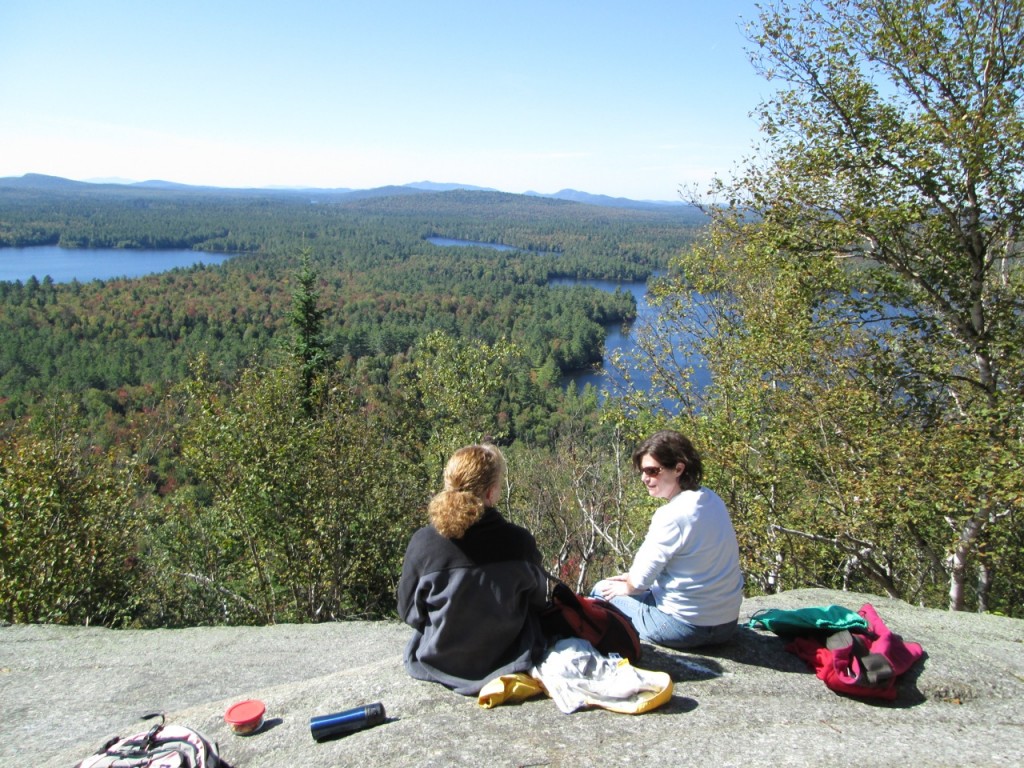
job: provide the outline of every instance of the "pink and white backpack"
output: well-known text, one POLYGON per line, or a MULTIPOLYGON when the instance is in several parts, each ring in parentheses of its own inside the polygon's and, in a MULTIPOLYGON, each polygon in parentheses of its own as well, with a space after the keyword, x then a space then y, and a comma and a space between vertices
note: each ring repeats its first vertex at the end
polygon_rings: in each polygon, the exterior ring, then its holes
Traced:
POLYGON ((165 725, 163 712, 144 715, 143 720, 159 717, 161 721, 149 729, 125 738, 115 736, 106 742, 97 752, 78 763, 74 768, 218 768, 222 765, 216 744, 191 728, 179 725, 165 725))

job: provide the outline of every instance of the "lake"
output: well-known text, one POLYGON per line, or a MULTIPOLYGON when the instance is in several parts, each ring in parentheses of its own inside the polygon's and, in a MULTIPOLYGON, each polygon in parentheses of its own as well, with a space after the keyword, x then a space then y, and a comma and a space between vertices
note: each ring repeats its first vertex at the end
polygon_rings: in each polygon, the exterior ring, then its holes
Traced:
POLYGON ((163 250, 159 251, 116 249, 67 249, 56 246, 35 246, 24 248, 0 248, 0 281, 25 281, 34 275, 40 282, 47 274, 56 283, 65 283, 73 281, 86 282, 96 279, 110 279, 124 277, 136 277, 164 272, 179 267, 189 267, 200 263, 210 265, 223 263, 232 256, 187 250, 163 250))
MULTIPOLYGON (((612 356, 619 351, 629 360, 637 349, 634 327, 648 322, 656 317, 657 309, 651 306, 648 300, 646 282, 618 282, 606 280, 581 280, 570 278, 557 278, 549 281, 548 286, 560 286, 586 285, 610 292, 617 290, 631 293, 636 301, 637 317, 633 323, 613 324, 605 327, 606 332, 603 358, 600 368, 575 371, 564 377, 563 384, 567 386, 570 381, 575 382, 579 391, 588 383, 600 389, 612 389, 614 384, 622 383, 611 363, 612 356)), ((710 375, 700 359, 685 361, 694 367, 693 382, 698 390, 710 383, 710 375)), ((643 371, 634 373, 634 385, 641 389, 650 387, 649 376, 643 371)), ((675 340, 676 349, 686 348, 675 340)))
MULTIPOLYGON (((35 246, 27 248, 0 248, 0 281, 25 281, 34 275, 39 281, 48 275, 56 283, 140 276, 164 272, 179 267, 189 267, 199 263, 211 265, 221 264, 232 256, 187 250, 154 251, 117 249, 66 249, 55 246, 35 246)), ((611 357, 617 350, 629 357, 636 349, 632 329, 634 324, 614 324, 606 327, 605 351, 601 367, 573 372, 562 379, 566 387, 573 380, 580 391, 588 383, 607 390, 615 380, 615 372, 610 363, 611 357)), ((610 292, 620 289, 633 295, 637 305, 637 323, 654 317, 655 310, 648 303, 645 283, 559 278, 549 281, 549 286, 587 285, 610 292)), ((507 245, 440 238, 429 238, 429 242, 442 247, 465 246, 487 247, 497 250, 518 250, 507 245)), ((707 372, 698 364, 694 380, 699 387, 708 382, 707 372)), ((640 377, 636 383, 642 387, 645 381, 640 377)))
POLYGON ((454 239, 434 236, 425 238, 426 242, 439 247, 473 247, 486 248, 503 252, 516 251, 537 255, 544 255, 559 256, 557 252, 534 251, 498 243, 493 243, 477 241, 454 239))
POLYGON ((433 245, 441 247, 478 247, 487 248, 500 251, 516 251, 521 249, 510 246, 501 244, 481 242, 477 241, 461 240, 439 237, 429 237, 425 240, 433 245))
MULTIPOLYGON (((562 378, 562 385, 567 386, 574 381, 579 391, 589 383, 599 389, 613 389, 612 384, 622 383, 611 363, 612 356, 620 351, 628 360, 637 350, 633 327, 638 324, 642 324, 656 316, 657 309, 651 307, 647 299, 647 282, 618 282, 607 280, 583 280, 572 278, 556 278, 548 282, 549 287, 583 285, 591 286, 611 293, 617 289, 631 293, 637 304, 637 317, 633 324, 611 324, 605 327, 606 332, 603 358, 600 367, 571 372, 562 378)), ((497 250, 519 250, 507 245, 436 237, 430 237, 426 241, 442 247, 473 246, 491 248, 497 250)), ((710 383, 710 375, 701 359, 685 361, 694 367, 693 382, 698 390, 710 383)), ((650 387, 650 380, 646 372, 634 372, 634 385, 640 388, 650 387)), ((677 343, 677 349, 684 347, 677 343)))

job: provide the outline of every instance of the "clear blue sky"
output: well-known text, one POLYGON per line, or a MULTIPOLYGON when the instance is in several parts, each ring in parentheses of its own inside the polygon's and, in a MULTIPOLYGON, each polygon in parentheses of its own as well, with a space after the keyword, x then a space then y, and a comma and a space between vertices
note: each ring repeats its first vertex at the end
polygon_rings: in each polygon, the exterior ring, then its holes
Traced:
POLYGON ((514 3, 491 0, 3 0, 0 4, 0 177, 40 172, 75 179, 163 180, 234 187, 301 186, 361 188, 425 181, 471 184, 511 192, 552 193, 565 188, 637 199, 676 200, 681 185, 704 185, 715 174, 725 175, 751 151, 757 128, 749 114, 769 89, 748 64, 740 22, 756 18, 754 0, 520 0, 514 3))

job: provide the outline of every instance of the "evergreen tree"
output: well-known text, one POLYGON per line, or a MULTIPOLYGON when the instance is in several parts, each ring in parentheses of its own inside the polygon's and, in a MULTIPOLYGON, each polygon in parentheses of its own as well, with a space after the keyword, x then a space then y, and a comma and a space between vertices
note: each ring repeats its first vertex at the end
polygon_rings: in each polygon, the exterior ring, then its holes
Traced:
POLYGON ((308 408, 314 382, 317 376, 325 371, 329 364, 329 358, 322 327, 324 311, 319 305, 318 276, 310 265, 309 252, 303 252, 301 268, 297 276, 297 285, 292 295, 293 303, 289 318, 294 333, 292 341, 291 352, 300 366, 303 384, 304 402, 308 408))

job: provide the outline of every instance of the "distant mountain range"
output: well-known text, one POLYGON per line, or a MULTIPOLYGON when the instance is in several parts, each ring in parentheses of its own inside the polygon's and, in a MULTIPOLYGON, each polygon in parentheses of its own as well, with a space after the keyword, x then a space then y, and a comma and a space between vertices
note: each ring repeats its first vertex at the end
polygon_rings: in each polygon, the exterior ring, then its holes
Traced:
MULTIPOLYGON (((379 197, 459 190, 498 192, 496 189, 456 183, 441 183, 426 181, 367 189, 298 187, 236 188, 190 185, 161 180, 150 180, 138 182, 121 179, 94 179, 87 182, 74 181, 61 177, 30 173, 20 177, 0 178, 0 187, 10 187, 44 189, 72 189, 87 186, 113 186, 186 191, 226 192, 239 194, 246 193, 295 193, 360 197, 379 197)), ((564 189, 551 195, 531 191, 525 192, 526 196, 558 199, 597 206, 649 210, 660 210, 684 208, 688 204, 681 202, 638 201, 626 198, 597 195, 571 189, 564 189)))
MULTIPOLYGON (((686 205, 681 201, 677 202, 663 201, 640 201, 627 198, 598 195, 571 189, 564 189, 552 194, 548 194, 531 191, 524 192, 526 196, 542 197, 566 200, 587 204, 611 207, 651 209, 657 209, 686 205)), ((455 189, 463 189, 485 191, 500 191, 492 188, 475 187, 470 185, 439 183, 425 181, 403 185, 409 188, 430 191, 447 191, 455 189)))

